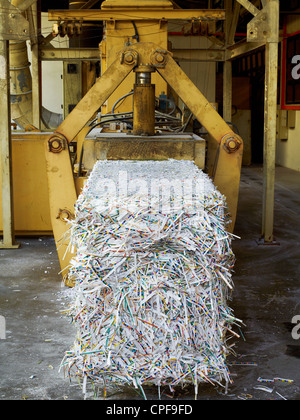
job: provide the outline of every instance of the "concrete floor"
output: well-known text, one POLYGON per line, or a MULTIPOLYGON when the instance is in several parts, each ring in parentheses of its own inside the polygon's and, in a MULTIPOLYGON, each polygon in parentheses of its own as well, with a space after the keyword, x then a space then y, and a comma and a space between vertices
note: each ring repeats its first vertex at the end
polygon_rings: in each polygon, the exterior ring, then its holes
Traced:
MULTIPOLYGON (((245 325, 242 329, 243 338, 239 339, 236 346, 237 357, 230 356, 229 360, 233 383, 226 395, 219 389, 204 385, 199 388, 199 399, 221 400, 236 400, 240 399, 265 400, 275 399, 300 400, 300 340, 293 340, 291 333, 291 320, 296 315, 300 315, 300 214, 300 173, 277 167, 275 226, 275 236, 280 245, 268 246, 258 246, 261 224, 262 188, 262 167, 243 168, 236 234, 242 238, 234 242, 234 249, 237 259, 234 278, 236 288, 230 305, 234 308, 236 316, 244 321, 245 325), (271 384, 258 382, 258 377, 270 379, 277 377, 294 380, 293 383, 276 382, 271 384), (255 387, 266 386, 274 390, 270 393, 255 387)), ((37 400, 83 399, 81 390, 77 384, 70 384, 58 370, 65 351, 71 347, 75 337, 75 331, 62 312, 65 308, 67 295, 73 292, 62 286, 53 238, 18 238, 22 246, 17 250, 0 250, 0 314, 6 318, 6 340, 0 340, 0 400, 22 399, 37 400)), ((127 400, 140 398, 134 391, 114 392, 111 398, 127 400)), ((188 389, 177 394, 173 398, 183 400, 194 399, 193 389, 188 389)), ((152 389, 147 394, 150 399, 158 396, 152 389)), ((164 399, 172 401, 167 395, 163 395, 164 399)))

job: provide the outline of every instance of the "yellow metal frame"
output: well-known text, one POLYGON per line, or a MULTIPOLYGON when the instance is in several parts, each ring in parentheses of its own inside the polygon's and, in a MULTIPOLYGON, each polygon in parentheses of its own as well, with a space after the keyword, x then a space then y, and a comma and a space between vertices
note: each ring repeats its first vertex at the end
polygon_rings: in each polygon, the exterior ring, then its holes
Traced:
POLYGON ((242 158, 243 143, 240 137, 235 134, 213 107, 175 62, 171 53, 152 43, 137 43, 123 50, 102 76, 57 129, 46 141, 45 145, 50 206, 50 214, 55 240, 59 244, 58 253, 62 269, 66 270, 73 255, 68 248, 68 240, 66 236, 68 229, 67 219, 73 217, 77 193, 70 161, 68 145, 80 132, 94 114, 133 69, 141 64, 150 66, 159 73, 181 98, 194 115, 218 144, 218 151, 214 171, 214 181, 220 192, 226 196, 229 209, 232 219, 231 231, 233 229, 236 216, 242 158))
POLYGON ((144 7, 142 8, 128 9, 127 2, 125 7, 97 10, 92 9, 90 10, 81 9, 73 10, 49 10, 48 17, 50 21, 72 21, 76 20, 83 21, 125 21, 132 20, 136 21, 153 19, 154 15, 156 20, 166 21, 171 20, 225 20, 225 11, 220 9, 186 9, 173 9, 157 7, 150 8, 148 9, 144 7))
MULTIPOLYGON (((13 196, 13 212, 15 221, 14 226, 16 235, 52 235, 52 229, 49 208, 48 186, 46 172, 46 166, 44 148, 44 144, 50 133, 38 133, 28 132, 26 133, 12 134, 11 146, 12 152, 12 174, 13 196)), ((3 225, 3 219, 0 213, 0 231, 3 225)), ((0 202, 4 199, 0 188, 0 202)))

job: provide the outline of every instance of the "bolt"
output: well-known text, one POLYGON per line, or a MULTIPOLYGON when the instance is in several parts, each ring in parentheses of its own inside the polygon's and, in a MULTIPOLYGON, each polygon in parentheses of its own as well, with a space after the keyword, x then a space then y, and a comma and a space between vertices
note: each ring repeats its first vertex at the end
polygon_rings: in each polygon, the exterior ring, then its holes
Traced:
POLYGON ((159 52, 156 56, 156 61, 161 64, 162 63, 164 62, 164 55, 160 53, 159 52))
POLYGON ((74 216, 68 209, 59 209, 57 214, 56 219, 60 219, 61 221, 66 222, 66 220, 71 220, 75 217, 74 216))
POLYGON ((60 218, 63 219, 61 220, 68 219, 68 221, 71 217, 71 215, 70 212, 67 210, 62 210, 60 218))
POLYGON ((59 153, 63 150, 65 149, 65 145, 66 139, 61 136, 61 138, 55 135, 51 137, 48 142, 49 146, 49 151, 53 153, 59 153))
POLYGON ((232 153, 236 151, 240 148, 241 144, 241 142, 239 138, 238 137, 234 137, 230 135, 226 136, 228 137, 224 142, 224 146, 225 150, 229 153, 232 153))
POLYGON ((126 52, 124 59, 126 63, 130 64, 134 61, 134 57, 132 53, 128 52, 127 54, 126 52))
POLYGON ((227 147, 232 150, 234 150, 236 148, 236 144, 235 140, 231 139, 233 140, 231 140, 227 143, 227 147))
POLYGON ((52 142, 52 146, 54 149, 58 149, 60 146, 60 142, 57 140, 55 140, 52 142))

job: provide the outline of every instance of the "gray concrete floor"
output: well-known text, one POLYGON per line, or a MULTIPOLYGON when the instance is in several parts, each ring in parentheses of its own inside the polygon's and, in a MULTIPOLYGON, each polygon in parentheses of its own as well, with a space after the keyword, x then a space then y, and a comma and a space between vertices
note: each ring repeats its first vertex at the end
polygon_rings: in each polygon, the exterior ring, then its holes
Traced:
MULTIPOLYGON (((235 311, 235 315, 244 321, 245 325, 242 329, 243 338, 238 339, 235 348, 238 357, 229 356, 229 361, 233 382, 226 395, 219 389, 204 384, 199 390, 199 399, 222 400, 248 399, 253 400, 300 400, 300 340, 293 340, 291 333, 291 320, 296 315, 300 315, 300 218, 299 214, 300 200, 300 173, 277 167, 276 181, 275 236, 280 245, 258 246, 261 226, 262 188, 262 167, 247 167, 242 170, 239 209, 235 233, 242 238, 234 242, 234 249, 237 259, 234 276, 235 288, 231 305, 235 311), (293 380, 293 383, 276 382, 271 384, 258 382, 258 377, 270 379, 277 377, 293 380), (270 393, 255 387, 266 386, 272 389, 270 393)), ((17 250, 0 250, 0 314, 6 318, 6 340, 0 340, 0 399, 17 400, 23 399, 40 400, 84 399, 81 390, 75 382, 71 384, 58 369, 65 351, 70 348, 75 338, 75 330, 62 312, 66 306, 66 296, 72 291, 62 286, 53 238, 37 238, 18 238, 22 246, 17 250)), ((107 397, 127 400, 141 398, 134 392, 128 389, 124 391, 116 391, 107 397)), ((193 389, 187 389, 174 394, 173 399, 185 400, 194 399, 193 389)), ((157 398, 156 392, 151 389, 146 391, 149 398, 157 398)), ((162 398, 172 401, 165 393, 162 398)))

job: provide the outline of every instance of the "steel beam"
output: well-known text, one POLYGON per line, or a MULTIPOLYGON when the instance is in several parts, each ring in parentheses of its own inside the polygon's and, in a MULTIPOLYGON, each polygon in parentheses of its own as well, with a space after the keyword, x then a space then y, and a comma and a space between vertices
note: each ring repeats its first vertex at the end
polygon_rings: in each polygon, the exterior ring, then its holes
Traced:
MULTIPOLYGON (((277 104, 278 72, 278 41, 276 42, 266 42, 265 64, 266 68, 265 73, 265 111, 264 134, 264 172, 263 195, 262 237, 266 244, 273 243, 274 237, 274 210, 275 180, 276 146, 276 126, 277 104)), ((279 28, 279 0, 274 0, 275 8, 272 17, 274 31, 279 28)))
POLYGON ((29 23, 22 15, 22 13, 7 0, 1 0, 0 17, 1 39, 10 40, 27 40, 30 36, 29 23))
POLYGON ((225 59, 225 51, 221 49, 172 49, 173 59, 180 61, 201 62, 223 62, 225 59))
POLYGON ((47 47, 40 50, 40 59, 43 61, 84 61, 82 60, 91 61, 100 61, 100 53, 98 48, 83 48, 79 49, 75 48, 51 48, 47 47))
POLYGON ((257 42, 248 42, 243 40, 229 47, 227 51, 228 51, 228 55, 230 56, 230 60, 236 59, 236 58, 249 53, 262 47, 266 45, 265 41, 257 42))
POLYGON ((36 7, 37 0, 25 0, 17 7, 21 12, 26 11, 29 7, 35 5, 36 7))
POLYGON ((38 34, 39 30, 38 25, 38 13, 37 4, 35 1, 31 8, 32 18, 31 32, 32 32, 31 42, 32 60, 31 66, 32 76, 32 106, 33 124, 36 128, 41 129, 41 64, 39 58, 39 42, 38 34))
POLYGON ((160 8, 148 10, 140 9, 135 9, 121 8, 123 9, 101 10, 88 9, 86 10, 82 9, 74 10, 48 10, 48 19, 51 21, 66 21, 70 20, 72 21, 76 20, 83 21, 109 21, 154 20, 221 20, 225 20, 225 11, 220 9, 195 9, 188 10, 186 9, 170 9, 164 10, 160 8))
POLYGON ((89 9, 93 7, 98 1, 99 0, 90 0, 86 2, 81 8, 82 9, 89 9))
MULTIPOLYGON (((232 61, 227 60, 227 56, 223 67, 223 117, 226 122, 231 122, 232 118, 232 61)), ((232 20, 233 15, 232 10, 232 0, 225 0, 226 19, 225 24, 225 48, 227 48, 229 43, 229 36, 232 20)))
POLYGON ((248 0, 237 0, 241 5, 253 15, 255 16, 259 14, 259 9, 255 6, 248 0))
POLYGON ((1 112, 0 125, 1 153, 1 177, 2 199, 3 236, 3 240, 0 244, 0 248, 17 248, 20 246, 15 242, 14 229, 13 204, 12 173, 11 148, 11 128, 10 101, 9 78, 9 45, 8 41, 0 40, 0 112, 1 112))

